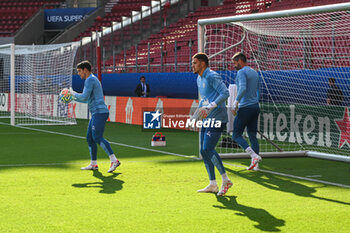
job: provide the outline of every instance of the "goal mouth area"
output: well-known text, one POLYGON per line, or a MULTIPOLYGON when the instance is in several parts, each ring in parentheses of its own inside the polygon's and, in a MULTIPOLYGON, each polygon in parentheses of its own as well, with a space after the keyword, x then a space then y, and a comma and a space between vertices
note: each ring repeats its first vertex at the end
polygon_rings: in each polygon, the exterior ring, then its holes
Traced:
MULTIPOLYGON (((308 157, 349 162, 350 142, 348 135, 347 125, 349 120, 350 104, 350 50, 348 43, 350 36, 350 2, 344 3, 254 14, 240 15, 204 19, 198 20, 198 51, 206 53, 210 59, 210 68, 218 73, 229 86, 234 85, 237 72, 232 60, 233 55, 240 52, 247 56, 247 65, 258 72, 262 80, 259 90, 260 102, 260 112, 257 128, 261 133, 257 135, 260 146, 260 154, 264 157, 308 157), (331 78, 336 81, 331 82, 331 78)), ((222 158, 250 158, 237 144, 233 144, 230 140, 222 140, 216 148, 222 158)), ((230 138, 232 129, 223 132, 223 137, 230 138)), ((229 118, 230 126, 234 120, 229 118)), ((228 101, 228 108, 233 104, 228 101)))
POLYGON ((60 102, 58 93, 64 88, 71 87, 72 85, 73 66, 76 53, 79 46, 79 42, 70 42, 70 43, 39 45, 17 45, 13 43, 0 46, 0 117, 10 115, 10 124, 13 125, 69 125, 74 124, 75 117, 72 107, 60 102))

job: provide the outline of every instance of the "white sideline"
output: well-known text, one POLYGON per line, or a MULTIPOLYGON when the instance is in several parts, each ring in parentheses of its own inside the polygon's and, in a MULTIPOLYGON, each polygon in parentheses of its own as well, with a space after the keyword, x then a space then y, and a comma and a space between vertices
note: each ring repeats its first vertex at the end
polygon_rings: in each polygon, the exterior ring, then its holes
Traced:
MULTIPOLYGON (((173 155, 187 158, 191 156, 183 155, 176 153, 164 151, 153 149, 136 146, 120 143, 114 142, 110 142, 110 144, 111 144, 128 147, 132 148, 137 149, 155 152, 165 154, 173 155)), ((46 130, 33 128, 21 126, 15 125, 17 126, 12 126, 15 127, 30 130, 36 131, 53 134, 65 136, 74 137, 72 138, 86 139, 86 137, 80 136, 64 133, 46 130)), ((10 124, 2 123, 0 121, 0 124, 7 125, 9 125, 10 124)))
POLYGON ((68 165, 75 165, 80 164, 82 163, 74 162, 76 163, 70 162, 72 163, 50 163, 28 164, 0 164, 0 167, 23 167, 40 166, 51 166, 68 165))
MULTIPOLYGON (((259 169, 259 172, 268 173, 281 176, 288 177, 296 179, 304 180, 323 184, 336 186, 350 189, 349 185, 340 184, 332 182, 324 181, 310 178, 292 175, 284 173, 269 171, 270 170, 259 169)), ((110 141, 111 144, 128 147, 142 150, 149 151, 166 154, 182 157, 195 160, 200 160, 199 158, 191 157, 193 156, 184 155, 176 153, 164 151, 141 147, 121 143, 111 142, 110 141)), ((73 137, 74 138, 85 139, 85 137, 69 134, 58 132, 52 131, 33 128, 20 126, 13 126, 15 127, 30 130, 60 135, 65 136, 73 137)), ((76 164, 78 163, 49 163, 47 164, 32 164, 31 166, 36 166, 55 165, 76 164)), ((225 165, 233 166, 235 167, 246 168, 245 166, 224 162, 225 165)), ((21 165, 15 164, 11 165, 11 164, 7 165, 0 165, 0 167, 19 166, 29 166, 31 165, 25 164, 21 165)), ((0 124, 6 125, 10 124, 2 123, 0 121, 0 124)))
MULTIPOLYGON (((41 166, 55 166, 74 165, 81 165, 81 162, 67 162, 65 163, 42 163, 24 164, 0 164, 0 167, 24 167, 41 166)), ((129 161, 126 163, 144 163, 161 162, 179 162, 190 161, 187 159, 185 160, 141 160, 129 161)), ((108 164, 109 166, 110 162, 108 161, 109 162, 103 161, 99 161, 99 164, 108 164)))

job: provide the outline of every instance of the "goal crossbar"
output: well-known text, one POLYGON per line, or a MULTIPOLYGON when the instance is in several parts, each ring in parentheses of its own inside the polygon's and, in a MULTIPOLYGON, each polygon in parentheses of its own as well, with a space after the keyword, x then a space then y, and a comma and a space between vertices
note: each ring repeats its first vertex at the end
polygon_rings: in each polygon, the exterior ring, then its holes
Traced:
POLYGON ((276 18, 296 16, 312 14, 326 13, 328 12, 343 11, 350 10, 350 3, 341 3, 337 4, 333 4, 313 7, 309 7, 294 9, 278 11, 260 13, 256 14, 238 15, 226 17, 211 18, 198 20, 198 26, 200 27, 204 25, 222 23, 230 23, 244 21, 259 20, 272 18, 276 18))

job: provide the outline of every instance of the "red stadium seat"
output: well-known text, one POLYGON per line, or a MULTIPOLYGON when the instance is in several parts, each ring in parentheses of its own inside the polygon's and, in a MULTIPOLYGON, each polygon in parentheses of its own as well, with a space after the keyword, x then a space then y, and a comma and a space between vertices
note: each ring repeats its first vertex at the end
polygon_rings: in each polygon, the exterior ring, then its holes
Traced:
MULTIPOLYGON (((177 71, 191 71, 190 62, 191 55, 197 52, 197 20, 200 18, 207 18, 221 16, 227 16, 257 12, 272 11, 295 8, 311 6, 316 4, 321 5, 338 2, 347 2, 344 0, 285 0, 277 2, 273 0, 259 1, 251 1, 225 0, 222 6, 206 7, 202 7, 191 13, 186 17, 173 24, 169 25, 158 33, 150 35, 148 39, 140 41, 137 48, 138 53, 137 58, 137 65, 148 65, 148 42, 150 45, 150 59, 152 65, 159 65, 156 67, 151 67, 150 71, 161 71, 160 65, 162 62, 166 65, 162 71, 167 71, 171 72, 175 70, 174 66, 175 60, 175 40, 177 49, 176 54, 176 61, 179 65, 177 71), (189 47, 189 41, 193 42, 191 51, 189 47), (163 59, 161 55, 161 46, 164 53, 163 59)), ((130 15, 132 10, 136 10, 150 1, 136 0, 120 0, 113 8, 111 14, 106 16, 109 21, 112 15, 119 18, 123 15, 130 15)), ((136 65, 135 45, 126 51, 126 61, 124 61, 124 51, 114 57, 116 64, 124 65, 124 63, 131 65, 136 65)), ((131 39, 134 31, 141 31, 141 24, 137 23, 131 27, 126 27, 123 33, 124 40, 131 39)), ((162 23, 161 14, 157 13, 152 16, 152 24, 162 23)), ((282 55, 274 49, 268 52, 267 57, 272 58, 278 58, 282 55)), ((281 56, 301 56, 300 48, 288 53, 281 56)), ((142 29, 151 27, 149 17, 142 20, 142 29)), ((339 48, 335 51, 342 54, 350 52, 349 46, 345 45, 343 48, 339 48)), ((120 43, 120 33, 115 32, 114 38, 117 38, 115 44, 120 43)), ((107 58, 108 64, 113 64, 113 57, 107 58)), ((315 61, 315 66, 321 66, 322 61, 315 61)), ((271 63, 269 68, 276 68, 278 64, 271 63)), ((143 71, 146 69, 138 67, 138 71, 143 71)), ((300 64, 295 63, 295 68, 299 68, 300 64)), ((349 61, 344 61, 344 65, 349 65, 349 61)), ((217 46, 213 44, 208 46, 217 46)), ((135 71, 135 69, 131 68, 129 69, 135 71)), ((330 47, 326 45, 323 47, 330 47)))
POLYGON ((25 22, 29 18, 34 14, 41 8, 45 8, 45 5, 48 4, 52 6, 56 5, 56 8, 62 1, 57 1, 53 2, 49 0, 41 1, 31 1, 15 0, 10 1, 4 1, 0 2, 0 20, 2 20, 1 24, 4 25, 0 29, 1 36, 10 36, 18 30, 25 22), (3 34, 7 32, 9 34, 3 34))

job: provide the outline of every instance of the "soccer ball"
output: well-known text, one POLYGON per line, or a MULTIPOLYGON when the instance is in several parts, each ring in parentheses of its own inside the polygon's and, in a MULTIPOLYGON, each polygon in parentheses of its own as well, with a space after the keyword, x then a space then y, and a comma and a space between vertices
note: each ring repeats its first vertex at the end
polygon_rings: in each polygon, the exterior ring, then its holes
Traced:
POLYGON ((64 88, 60 93, 59 98, 60 101, 64 103, 69 103, 73 100, 73 96, 69 93, 69 89, 68 88, 64 88))

